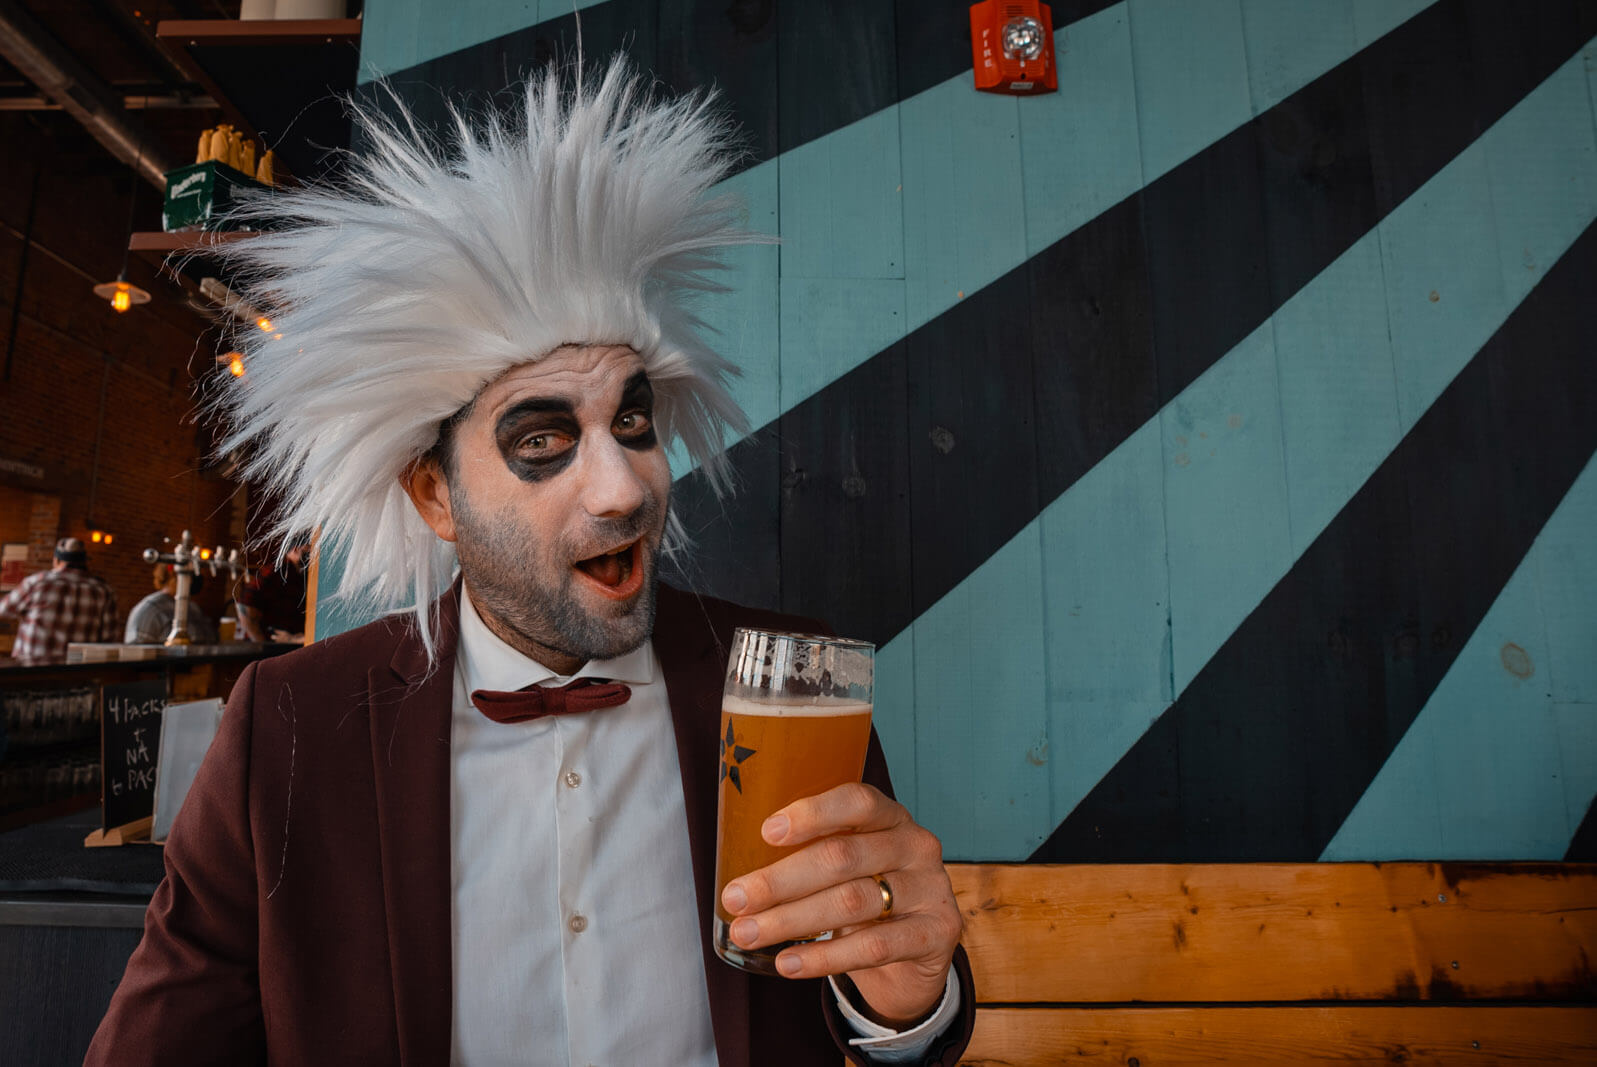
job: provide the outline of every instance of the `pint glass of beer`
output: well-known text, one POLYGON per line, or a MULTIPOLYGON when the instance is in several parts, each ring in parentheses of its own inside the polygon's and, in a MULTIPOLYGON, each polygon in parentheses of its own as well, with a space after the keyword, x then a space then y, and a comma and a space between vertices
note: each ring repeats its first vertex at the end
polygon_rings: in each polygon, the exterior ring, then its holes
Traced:
POLYGON ((775 956, 791 942, 748 951, 732 943, 729 932, 733 917, 721 906, 721 893, 728 881, 767 865, 797 849, 767 845, 760 832, 764 820, 789 803, 861 779, 870 736, 874 645, 863 641, 741 628, 734 635, 724 690, 720 731, 719 820, 715 899, 714 947, 720 957, 733 965, 759 974, 776 975, 775 956))

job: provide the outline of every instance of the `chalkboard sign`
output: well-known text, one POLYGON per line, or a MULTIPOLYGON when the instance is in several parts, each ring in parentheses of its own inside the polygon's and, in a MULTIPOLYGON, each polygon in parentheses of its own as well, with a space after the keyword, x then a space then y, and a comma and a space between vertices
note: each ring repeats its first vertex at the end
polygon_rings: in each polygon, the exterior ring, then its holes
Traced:
POLYGON ((159 678, 102 686, 102 825, 107 831, 152 816, 154 808, 157 763, 163 714, 167 699, 167 679, 159 678))

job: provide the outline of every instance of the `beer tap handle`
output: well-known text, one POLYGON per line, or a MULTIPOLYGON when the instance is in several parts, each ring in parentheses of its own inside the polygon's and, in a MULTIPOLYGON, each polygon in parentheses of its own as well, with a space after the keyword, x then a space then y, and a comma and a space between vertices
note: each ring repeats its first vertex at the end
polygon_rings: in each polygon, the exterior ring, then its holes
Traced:
POLYGON ((229 550, 218 544, 214 549, 199 549, 194 546, 189 531, 184 531, 182 540, 175 544, 166 539, 169 550, 164 552, 153 547, 143 550, 142 557, 146 563, 164 562, 173 565, 174 570, 197 576, 206 571, 214 578, 224 569, 235 579, 245 571, 240 551, 237 547, 229 550))
POLYGON ((227 550, 220 544, 213 549, 196 547, 190 530, 184 530, 176 544, 169 538, 162 538, 166 549, 146 548, 141 555, 147 564, 164 563, 169 564, 179 581, 175 597, 173 627, 165 642, 168 646, 189 644, 191 639, 187 627, 187 619, 192 581, 207 571, 213 578, 225 570, 235 581, 244 571, 240 549, 227 550))
POLYGON ((175 559, 174 568, 177 578, 172 628, 164 643, 167 647, 189 645, 193 642, 188 626, 188 618, 193 578, 199 575, 202 554, 194 550, 191 532, 185 529, 173 553, 175 559))

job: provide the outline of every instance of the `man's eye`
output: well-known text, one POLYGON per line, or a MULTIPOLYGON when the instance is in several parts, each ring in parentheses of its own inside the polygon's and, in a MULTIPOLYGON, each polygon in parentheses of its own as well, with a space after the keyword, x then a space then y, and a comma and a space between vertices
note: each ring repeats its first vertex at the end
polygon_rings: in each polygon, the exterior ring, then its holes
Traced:
POLYGON ((522 438, 517 446, 516 451, 536 458, 551 455, 563 451, 566 441, 565 436, 549 433, 528 434, 522 438))
POLYGON ((651 427, 649 416, 641 412, 629 412, 620 416, 616 421, 616 428, 625 435, 635 436, 645 432, 651 427))

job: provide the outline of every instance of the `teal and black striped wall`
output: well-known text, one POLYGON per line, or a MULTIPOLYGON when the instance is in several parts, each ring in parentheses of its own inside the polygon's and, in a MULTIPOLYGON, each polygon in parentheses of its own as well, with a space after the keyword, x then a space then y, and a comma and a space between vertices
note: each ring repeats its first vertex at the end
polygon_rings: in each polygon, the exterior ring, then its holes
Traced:
POLYGON ((1055 2, 1060 92, 1018 101, 974 92, 964 0, 367 1, 362 64, 431 116, 443 95, 487 99, 581 39, 590 56, 625 48, 672 89, 717 84, 749 135, 747 166, 727 183, 782 246, 738 252, 734 290, 706 307, 758 431, 732 449, 743 492, 723 506, 681 468, 675 496, 701 548, 685 579, 703 590, 824 618, 882 646, 877 716, 901 795, 958 860, 1597 859, 1597 231, 1597 4, 1586 0, 1140 0, 1055 2))

